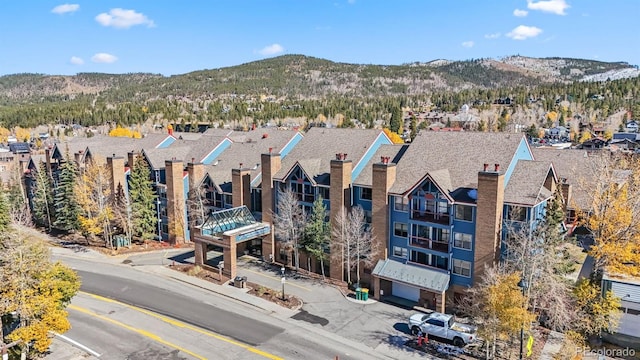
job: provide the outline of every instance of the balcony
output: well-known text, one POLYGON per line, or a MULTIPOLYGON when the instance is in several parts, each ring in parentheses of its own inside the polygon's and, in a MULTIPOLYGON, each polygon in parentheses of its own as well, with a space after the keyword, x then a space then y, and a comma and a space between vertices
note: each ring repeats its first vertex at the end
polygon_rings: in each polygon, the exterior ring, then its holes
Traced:
POLYGON ((449 243, 441 241, 425 238, 415 236, 411 236, 410 241, 410 245, 413 246, 445 253, 449 253, 449 243))
POLYGON ((446 213, 439 213, 426 211, 412 210, 411 213, 411 219, 419 221, 435 223, 439 224, 450 225, 450 215, 446 213))

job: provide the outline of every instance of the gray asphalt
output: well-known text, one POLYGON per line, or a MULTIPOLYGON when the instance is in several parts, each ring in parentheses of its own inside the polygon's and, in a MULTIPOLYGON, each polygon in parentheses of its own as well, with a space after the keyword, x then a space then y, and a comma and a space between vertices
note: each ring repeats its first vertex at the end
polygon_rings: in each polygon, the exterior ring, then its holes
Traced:
POLYGON ((259 346, 285 330, 278 327, 214 307, 197 299, 184 296, 166 289, 129 279, 84 271, 77 271, 82 279, 82 286, 80 290, 113 299, 132 305, 153 311, 229 337, 253 346, 259 346))

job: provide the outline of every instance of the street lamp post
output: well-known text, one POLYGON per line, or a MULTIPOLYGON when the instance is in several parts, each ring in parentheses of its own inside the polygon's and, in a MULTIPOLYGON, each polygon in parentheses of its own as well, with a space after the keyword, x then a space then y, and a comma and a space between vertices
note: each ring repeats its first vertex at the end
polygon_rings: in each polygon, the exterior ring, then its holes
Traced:
POLYGON ((162 242, 162 236, 161 231, 162 227, 161 223, 162 223, 161 213, 160 204, 161 206, 161 201, 159 200, 157 200, 157 212, 158 236, 158 241, 162 242))
POLYGON ((283 301, 286 299, 285 296, 285 281, 286 283, 285 274, 285 267, 281 267, 281 275, 282 293, 282 299, 283 301))
MULTIPOLYGON (((524 323, 525 322, 521 323, 520 336, 520 345, 519 360, 523 360, 523 353, 524 333, 524 323)), ((525 292, 528 287, 528 285, 525 279, 521 278, 517 285, 522 291, 523 298, 525 298, 525 292)), ((525 304, 525 308, 526 310, 526 306, 525 304)))

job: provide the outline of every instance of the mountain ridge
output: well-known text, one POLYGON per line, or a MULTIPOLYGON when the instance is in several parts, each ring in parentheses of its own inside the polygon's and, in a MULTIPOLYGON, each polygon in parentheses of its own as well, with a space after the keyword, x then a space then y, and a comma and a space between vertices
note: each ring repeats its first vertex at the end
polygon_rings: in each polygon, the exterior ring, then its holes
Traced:
POLYGON ((232 94, 292 96, 309 99, 317 99, 337 95, 342 96, 371 97, 421 94, 442 91, 458 91, 472 88, 495 89, 509 87, 516 85, 530 87, 553 83, 568 83, 574 81, 601 81, 640 76, 639 68, 624 62, 605 62, 593 60, 555 57, 537 58, 515 55, 498 58, 487 58, 458 61, 438 59, 423 63, 418 62, 396 65, 350 64, 298 54, 288 54, 227 67, 199 70, 170 76, 148 73, 111 74, 105 73, 79 73, 75 75, 15 74, 0 76, 0 104, 8 105, 25 101, 54 101, 80 95, 100 94, 115 102, 135 98, 140 100, 173 96, 196 98, 212 94, 232 94))

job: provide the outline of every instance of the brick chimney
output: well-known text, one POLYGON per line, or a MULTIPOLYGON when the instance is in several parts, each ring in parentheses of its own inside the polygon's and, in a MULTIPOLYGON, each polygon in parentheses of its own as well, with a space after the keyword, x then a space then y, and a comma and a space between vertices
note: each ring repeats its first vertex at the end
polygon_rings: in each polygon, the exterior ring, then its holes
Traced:
POLYGON ((251 203, 251 170, 247 168, 243 167, 242 168, 243 164, 241 163, 239 168, 232 169, 232 201, 233 207, 238 207, 244 205, 250 210, 252 210, 251 203))
MULTIPOLYGON (((273 181, 273 177, 281 168, 281 155, 273 152, 273 148, 269 148, 268 153, 261 154, 261 190, 262 212, 262 221, 273 225, 273 215, 275 199, 273 181)), ((262 244, 262 252, 264 260, 274 259, 275 240, 272 227, 271 235, 267 237, 263 237, 262 244)))
POLYGON ((45 154, 46 166, 47 175, 50 177, 52 176, 51 157, 51 150, 48 146, 45 150, 45 154))
MULTIPOLYGON (((347 160, 347 154, 343 153, 337 153, 335 159, 330 161, 330 219, 333 230, 339 227, 335 219, 343 213, 343 210, 345 215, 349 213, 351 201, 350 196, 351 177, 353 165, 351 160, 347 160)), ((331 242, 330 277, 342 281, 344 280, 344 263, 342 260, 343 247, 340 245, 340 241, 332 233, 331 242), (338 254, 333 253, 335 250, 338 254)))
POLYGON ((190 191, 197 187, 203 179, 204 175, 204 165, 200 162, 195 162, 195 157, 190 160, 192 161, 187 164, 187 170, 189 178, 189 183, 188 181, 189 188, 188 190, 190 191))
POLYGON ((119 188, 122 187, 122 191, 126 193, 128 190, 126 184, 124 166, 124 158, 114 154, 113 156, 107 158, 107 169, 109 173, 110 177, 110 181, 111 193, 112 198, 116 196, 119 188))
POLYGON ((373 163, 372 174, 372 232, 378 242, 379 254, 375 257, 378 259, 385 259, 385 249, 388 249, 389 231, 389 218, 388 214, 389 208, 388 195, 389 190, 396 180, 396 164, 389 162, 389 157, 383 157, 381 163, 373 163))
POLYGON ((127 166, 132 170, 135 164, 135 161, 140 154, 139 152, 131 151, 127 153, 127 166))
MULTIPOLYGON (((483 170, 478 173, 477 201, 475 225, 476 227, 475 235, 473 272, 472 274, 474 284, 480 280, 483 273, 485 265, 490 265, 499 260, 501 240, 502 219, 504 199, 504 174, 500 173, 500 168, 499 164, 494 164, 494 171, 489 171, 483 170)), ((489 167, 485 165, 485 170, 489 167)))
POLYGON ((167 212, 168 222, 169 242, 172 244, 180 244, 185 242, 185 229, 186 225, 185 204, 183 172, 183 161, 175 159, 165 161, 166 195, 167 193, 167 212))

